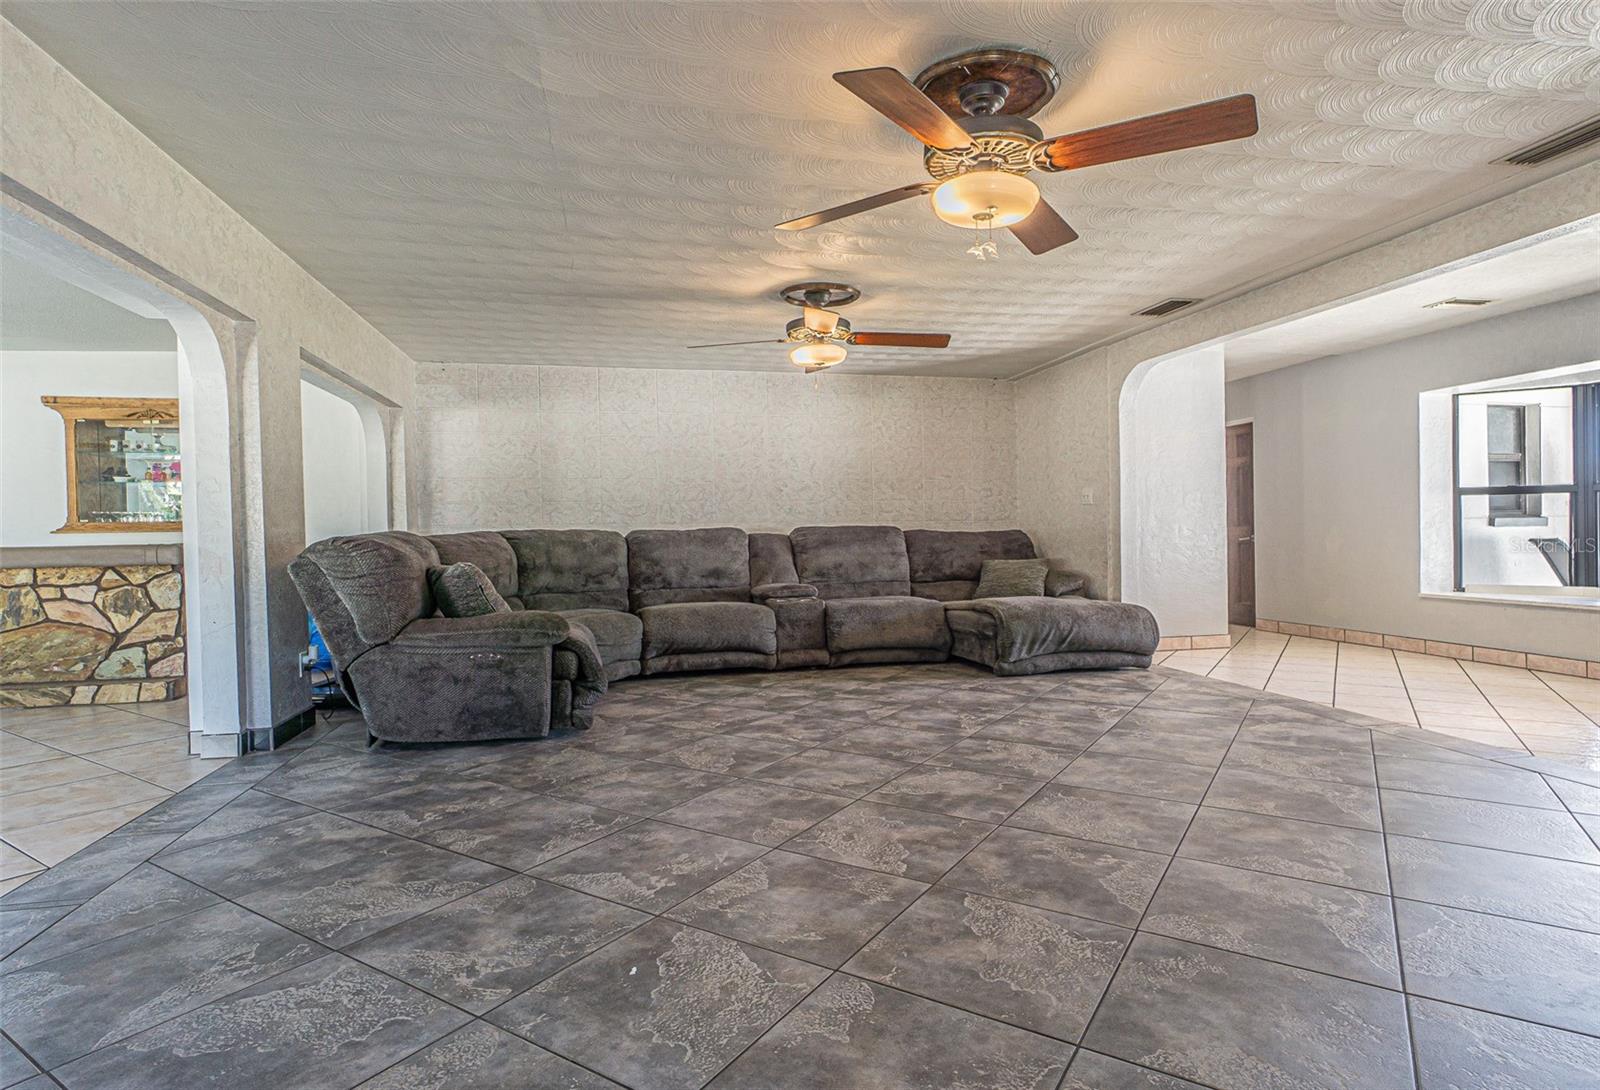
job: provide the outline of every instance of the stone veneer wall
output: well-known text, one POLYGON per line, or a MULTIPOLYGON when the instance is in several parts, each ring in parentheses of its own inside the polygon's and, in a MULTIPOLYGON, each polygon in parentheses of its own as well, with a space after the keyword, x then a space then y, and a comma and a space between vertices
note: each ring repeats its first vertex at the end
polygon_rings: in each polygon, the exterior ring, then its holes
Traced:
POLYGON ((119 564, 110 566, 0 567, 0 706, 24 707, 126 703, 172 699, 186 694, 182 567, 174 564, 119 564))

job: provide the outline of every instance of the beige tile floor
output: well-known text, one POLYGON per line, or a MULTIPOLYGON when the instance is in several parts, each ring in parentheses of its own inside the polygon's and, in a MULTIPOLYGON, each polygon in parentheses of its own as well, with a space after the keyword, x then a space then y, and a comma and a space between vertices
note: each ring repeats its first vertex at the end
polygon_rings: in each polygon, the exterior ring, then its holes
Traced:
POLYGON ((1166 666, 1481 742, 1600 769, 1600 680, 1444 658, 1235 627, 1231 649, 1169 652, 1155 659, 1166 666))
POLYGON ((219 767, 220 761, 195 758, 188 755, 188 709, 184 700, 155 704, 0 710, 0 894, 44 868, 51 866, 219 767))

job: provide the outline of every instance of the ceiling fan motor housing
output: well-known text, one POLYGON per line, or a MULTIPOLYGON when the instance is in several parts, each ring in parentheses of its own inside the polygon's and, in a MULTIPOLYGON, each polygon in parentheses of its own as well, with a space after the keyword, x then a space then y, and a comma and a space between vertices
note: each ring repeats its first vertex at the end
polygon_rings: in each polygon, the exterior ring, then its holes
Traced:
POLYGON ((971 116, 957 119, 957 123, 969 134, 972 142, 969 148, 958 151, 950 151, 929 147, 924 149, 924 164, 930 176, 941 181, 977 169, 997 169, 1023 175, 1034 169, 1033 150, 1042 137, 1042 132, 1036 124, 1024 118, 1004 115, 992 116, 971 116))

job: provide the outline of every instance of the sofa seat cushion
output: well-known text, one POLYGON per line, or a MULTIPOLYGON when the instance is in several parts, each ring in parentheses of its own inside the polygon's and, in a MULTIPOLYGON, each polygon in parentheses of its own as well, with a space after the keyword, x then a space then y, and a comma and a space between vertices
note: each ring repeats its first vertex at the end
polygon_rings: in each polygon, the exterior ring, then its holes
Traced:
POLYGON ((1117 652, 1146 657, 1153 652, 1160 635, 1152 614, 1144 607, 1129 603, 1076 598, 1012 597, 981 599, 943 604, 949 627, 956 632, 980 635, 993 641, 995 661, 1012 662, 1066 652, 1117 652))
POLYGON ((776 618, 773 610, 763 605, 746 602, 682 602, 641 607, 638 614, 643 626, 643 658, 647 660, 669 656, 709 652, 752 652, 770 655, 777 651, 776 618))
POLYGON ((638 617, 626 612, 600 609, 573 609, 558 611, 561 616, 585 626, 591 633, 602 660, 606 664, 629 661, 637 662, 641 656, 643 624, 638 617))
POLYGON ((933 600, 908 596, 879 596, 870 598, 836 599, 826 602, 826 630, 828 649, 835 654, 846 652, 891 648, 947 651, 950 645, 950 634, 943 605, 933 600))

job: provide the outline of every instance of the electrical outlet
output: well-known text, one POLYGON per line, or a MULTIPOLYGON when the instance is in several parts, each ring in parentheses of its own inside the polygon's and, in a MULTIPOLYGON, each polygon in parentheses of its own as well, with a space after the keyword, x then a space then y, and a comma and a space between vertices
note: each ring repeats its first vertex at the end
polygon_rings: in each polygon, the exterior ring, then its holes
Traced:
POLYGON ((297 655, 298 667, 298 675, 303 677, 311 667, 313 660, 312 654, 308 650, 303 650, 297 655))
POLYGON ((1095 489, 1086 487, 1081 490, 1080 499, 1081 505, 1087 506, 1091 506, 1095 504, 1095 489))

